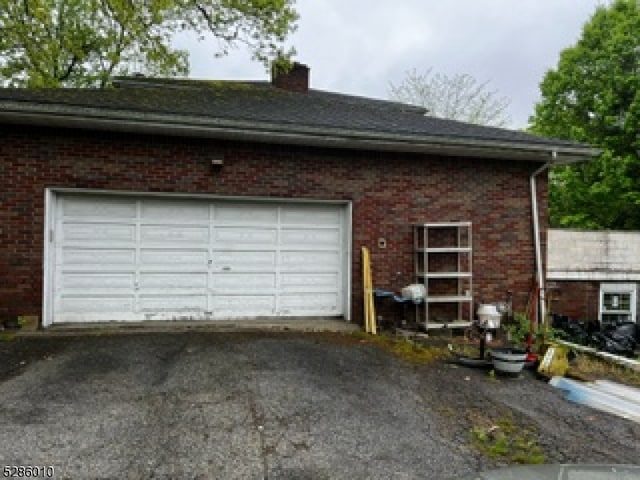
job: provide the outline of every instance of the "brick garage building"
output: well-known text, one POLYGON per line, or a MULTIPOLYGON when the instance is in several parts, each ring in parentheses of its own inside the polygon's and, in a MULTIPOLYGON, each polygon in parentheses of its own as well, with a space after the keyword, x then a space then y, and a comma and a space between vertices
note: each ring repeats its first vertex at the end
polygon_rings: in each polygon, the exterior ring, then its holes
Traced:
POLYGON ((533 231, 531 184, 535 185, 544 251, 547 188, 545 165, 587 160, 594 151, 581 145, 536 137, 520 132, 471 125, 427 116, 420 107, 308 89, 309 69, 297 63, 292 71, 270 82, 218 82, 140 78, 119 79, 107 90, 0 90, 0 316, 40 315, 42 325, 81 321, 124 321, 276 317, 336 317, 362 321, 361 245, 371 247, 375 286, 395 290, 415 281, 412 224, 428 222, 471 221, 473 226, 473 300, 503 300, 506 290, 514 291, 514 308, 523 309, 536 273, 536 251, 533 231))

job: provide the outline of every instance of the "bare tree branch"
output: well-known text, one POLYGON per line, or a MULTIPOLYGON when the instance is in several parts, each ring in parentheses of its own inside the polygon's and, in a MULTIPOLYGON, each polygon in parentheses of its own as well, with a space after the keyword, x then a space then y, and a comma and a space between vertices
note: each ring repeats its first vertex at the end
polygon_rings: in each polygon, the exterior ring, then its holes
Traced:
POLYGON ((390 84, 389 94, 391 99, 424 107, 428 110, 428 115, 483 125, 502 127, 509 125, 511 121, 507 111, 511 101, 505 97, 499 97, 495 90, 489 90, 489 81, 480 83, 469 74, 458 74, 451 76, 439 73, 433 75, 431 68, 423 73, 419 73, 415 70, 407 72, 404 80, 398 85, 390 84))

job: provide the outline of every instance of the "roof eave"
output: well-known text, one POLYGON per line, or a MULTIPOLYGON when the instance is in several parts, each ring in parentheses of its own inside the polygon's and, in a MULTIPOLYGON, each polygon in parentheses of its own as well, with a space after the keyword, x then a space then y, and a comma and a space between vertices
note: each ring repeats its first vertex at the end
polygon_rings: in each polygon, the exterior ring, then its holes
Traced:
POLYGON ((587 147, 560 145, 556 146, 541 144, 455 137, 416 135, 403 135, 369 131, 311 127, 296 125, 224 120, 210 118, 111 111, 94 108, 76 109, 62 108, 57 111, 49 106, 44 110, 41 105, 10 104, 2 103, 0 110, 0 123, 137 133, 186 137, 212 138, 224 140, 233 140, 334 148, 433 154, 547 162, 553 158, 553 164, 567 164, 589 160, 598 154, 598 150, 587 147))

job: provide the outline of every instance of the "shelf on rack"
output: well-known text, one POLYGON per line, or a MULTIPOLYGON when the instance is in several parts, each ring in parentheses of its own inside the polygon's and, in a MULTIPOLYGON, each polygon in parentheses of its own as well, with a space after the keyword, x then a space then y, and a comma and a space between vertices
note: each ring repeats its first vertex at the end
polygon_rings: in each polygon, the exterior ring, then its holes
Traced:
POLYGON ((430 247, 428 248, 418 248, 416 251, 420 253, 469 253, 472 251, 471 247, 430 247))
POLYGON ((414 225, 414 260, 416 281, 425 286, 425 301, 416 308, 416 321, 427 329, 438 328, 465 328, 471 325, 473 317, 472 232, 472 222, 463 221, 459 222, 434 222, 414 225))
POLYGON ((432 295, 426 298, 426 303, 447 303, 468 302, 472 302, 472 296, 458 295, 432 295))
POLYGON ((413 224, 414 227, 422 227, 427 226, 430 228, 441 228, 464 227, 472 227, 472 221, 462 221, 460 222, 435 222, 427 223, 413 224))
POLYGON ((416 272, 417 277, 425 277, 433 279, 446 279, 467 278, 471 278, 472 274, 471 272, 427 272, 429 273, 421 272, 416 272))
POLYGON ((455 321, 446 323, 440 322, 430 322, 424 326, 428 329, 444 329, 448 328, 452 329, 457 328, 466 328, 471 326, 473 322, 465 321, 455 321))

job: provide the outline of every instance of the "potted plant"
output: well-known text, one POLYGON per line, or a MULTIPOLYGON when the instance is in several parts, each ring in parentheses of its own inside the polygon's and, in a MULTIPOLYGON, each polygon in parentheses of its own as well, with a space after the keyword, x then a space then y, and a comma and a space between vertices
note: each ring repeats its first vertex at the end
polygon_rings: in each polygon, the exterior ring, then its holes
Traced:
POLYGON ((516 374, 522 371, 528 356, 528 352, 525 345, 530 344, 529 340, 532 328, 531 321, 525 314, 518 312, 514 312, 514 322, 505 326, 512 346, 498 347, 491 348, 491 356, 494 368, 497 372, 516 374))

